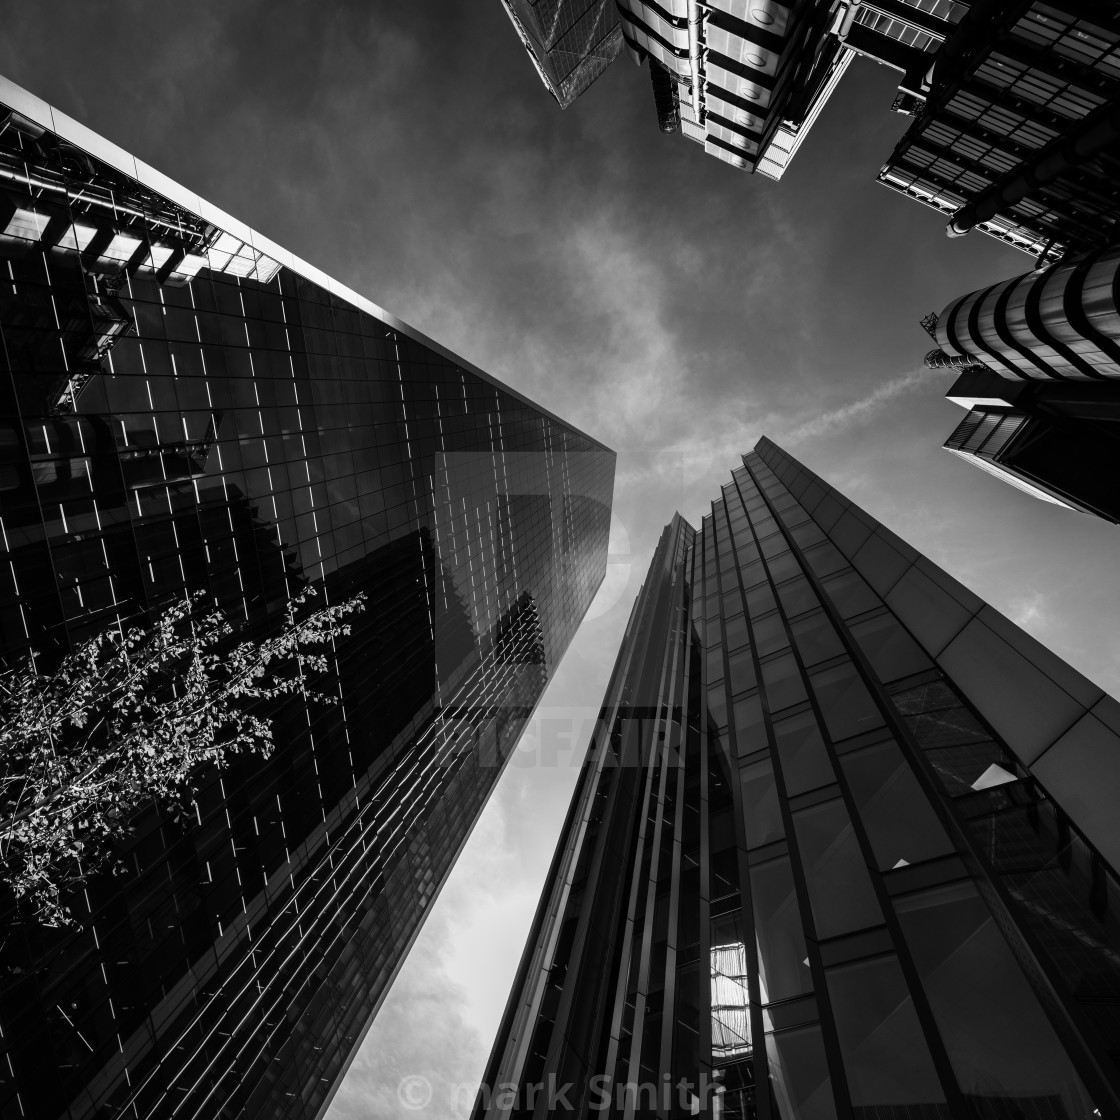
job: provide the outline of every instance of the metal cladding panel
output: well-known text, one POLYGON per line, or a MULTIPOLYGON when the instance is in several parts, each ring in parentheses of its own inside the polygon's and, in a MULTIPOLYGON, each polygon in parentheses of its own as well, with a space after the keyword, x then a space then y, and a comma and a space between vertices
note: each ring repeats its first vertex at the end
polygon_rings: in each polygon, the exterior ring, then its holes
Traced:
POLYGON ((193 825, 147 809, 120 843, 121 875, 100 874, 70 900, 76 929, 19 928, 1 947, 0 1043, 5 1055, 0 1111, 4 1116, 313 1117, 321 1114, 604 575, 615 455, 267 240, 7 85, 16 109, 48 130, 11 120, 0 138, 0 254, 7 279, 0 294, 0 656, 10 662, 33 652, 41 672, 105 628, 146 624, 189 591, 205 592, 234 623, 262 636, 278 623, 290 597, 311 586, 330 604, 364 591, 369 605, 333 648, 320 691, 340 698, 334 707, 292 697, 259 711, 273 722, 276 752, 203 776, 193 825))

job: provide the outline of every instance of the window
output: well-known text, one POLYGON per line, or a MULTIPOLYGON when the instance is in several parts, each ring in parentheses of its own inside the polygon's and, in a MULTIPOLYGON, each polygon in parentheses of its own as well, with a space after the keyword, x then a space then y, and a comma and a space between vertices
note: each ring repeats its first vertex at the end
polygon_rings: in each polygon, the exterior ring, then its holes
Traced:
POLYGON ((863 613, 880 605, 880 600, 857 572, 850 570, 834 576, 824 581, 824 590, 842 617, 846 619, 863 613))
POLYGON ((826 751, 823 738, 812 712, 804 712, 774 723, 775 739, 787 796, 792 797, 835 781, 835 775, 826 751))
POLYGON ((810 678, 829 735, 835 742, 870 730, 883 724, 883 718, 853 663, 847 662, 813 673, 810 678))
POLYGON ((761 1001, 766 1003, 785 999, 812 991, 813 987, 802 925, 789 858, 782 856, 750 868, 749 876, 754 914, 753 926, 758 950, 761 1001))
POLYGON ((810 616, 791 623, 795 646, 806 666, 811 666, 845 653, 844 648, 831 622, 823 612, 818 612, 810 616))
POLYGON ((850 787, 858 815, 867 834, 879 868, 883 870, 932 858, 952 852, 953 846, 899 746, 891 740, 843 756, 840 762, 850 787))
POLYGON ((827 981, 852 1104, 857 1109, 882 1106, 903 1110, 910 1106, 946 1105, 945 1097, 898 961, 893 955, 829 970, 827 981))
POLYGON ((895 902, 902 929, 961 1089, 967 1094, 1053 1100, 1066 1116, 1093 1116, 1093 1106, 1020 967, 971 882, 936 888, 895 902))
POLYGON ((932 668, 932 663, 929 659, 896 619, 889 614, 857 623, 850 630, 881 681, 890 682, 932 668))
POLYGON ((762 664, 761 671, 767 698, 771 712, 775 712, 805 700, 806 692, 799 668, 793 655, 789 653, 762 664))
POLYGON ((774 1095, 779 1105, 779 1113, 783 1120, 834 1120, 836 1113, 820 1026, 810 1026, 766 1034, 766 1048, 770 1079, 774 1095))
POLYGON ((755 848, 782 838, 785 834, 777 794, 772 761, 762 760, 741 768, 740 773, 747 848, 755 848))
POLYGON ((794 813, 794 828, 808 887, 817 938, 827 938, 881 924, 882 916, 848 813, 842 801, 838 799, 794 813))

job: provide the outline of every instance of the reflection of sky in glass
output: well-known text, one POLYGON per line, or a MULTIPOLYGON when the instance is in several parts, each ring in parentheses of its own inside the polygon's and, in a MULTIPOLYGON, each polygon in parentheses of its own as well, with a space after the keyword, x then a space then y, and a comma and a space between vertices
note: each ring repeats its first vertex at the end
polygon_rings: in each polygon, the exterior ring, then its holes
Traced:
POLYGON ((713 1059, 730 1059, 750 1054, 751 1042, 745 946, 742 942, 712 945, 710 955, 711 977, 712 1045, 713 1059))

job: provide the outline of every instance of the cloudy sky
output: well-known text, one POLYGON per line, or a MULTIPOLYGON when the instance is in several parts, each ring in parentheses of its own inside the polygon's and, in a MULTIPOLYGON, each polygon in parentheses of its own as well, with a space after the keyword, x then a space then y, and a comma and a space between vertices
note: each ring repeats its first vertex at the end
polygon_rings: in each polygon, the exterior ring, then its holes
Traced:
POLYGON ((959 293, 1029 269, 1030 259, 978 234, 950 242, 937 215, 876 185, 873 177, 908 120, 891 114, 892 72, 857 59, 781 184, 735 172, 683 139, 658 133, 648 75, 621 59, 574 107, 562 112, 546 94, 497 0, 140 2, 85 4, 1 0, 0 71, 617 450, 619 458, 608 581, 544 698, 534 727, 513 759, 328 1113, 329 1120, 378 1120, 402 1115, 401 1081, 425 1117, 465 1117, 495 1031, 622 628, 660 530, 676 508, 696 523, 743 450, 766 433, 1112 693, 1120 693, 1120 605, 1116 599, 1117 530, 1027 497, 939 449, 962 412, 942 398, 948 379, 920 368, 929 343, 916 321, 959 293))

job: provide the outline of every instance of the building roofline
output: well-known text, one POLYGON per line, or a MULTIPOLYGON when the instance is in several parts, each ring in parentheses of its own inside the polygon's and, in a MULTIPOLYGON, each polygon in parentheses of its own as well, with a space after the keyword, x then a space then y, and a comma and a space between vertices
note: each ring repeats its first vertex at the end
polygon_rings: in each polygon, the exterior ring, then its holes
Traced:
POLYGON ((292 253, 156 169, 0 74, 0 102, 38 125, 208 222, 231 234, 295 273, 445 358, 612 454, 612 449, 532 399, 476 366, 358 293, 292 253))

